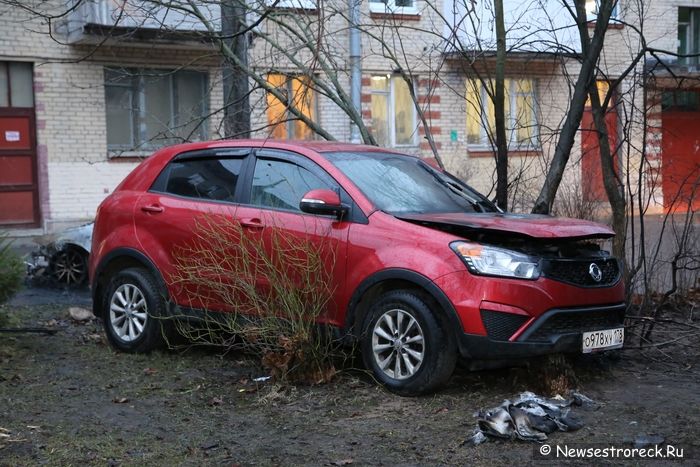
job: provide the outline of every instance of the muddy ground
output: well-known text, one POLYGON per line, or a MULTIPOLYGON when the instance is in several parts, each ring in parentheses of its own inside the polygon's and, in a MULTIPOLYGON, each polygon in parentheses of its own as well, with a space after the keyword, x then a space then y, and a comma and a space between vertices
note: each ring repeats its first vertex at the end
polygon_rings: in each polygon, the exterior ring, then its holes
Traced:
MULTIPOLYGON (((138 356, 115 353, 106 343, 98 321, 76 322, 69 317, 68 306, 90 306, 87 293, 29 289, 0 310, 12 326, 50 327, 56 334, 0 334, 0 465, 440 465, 526 465, 542 462, 532 458, 537 445, 515 441, 496 441, 474 446, 467 442, 475 426, 475 410, 494 406, 524 390, 545 391, 561 369, 550 366, 475 372, 459 369, 446 389, 430 397, 400 398, 376 386, 362 369, 345 368, 332 384, 314 387, 284 387, 273 382, 257 383, 252 379, 266 374, 255 362, 241 353, 222 356, 211 350, 170 351, 138 356)), ((684 324, 667 323, 655 330, 656 343, 681 339, 643 352, 628 348, 619 359, 604 357, 571 360, 577 389, 597 402, 596 407, 575 409, 586 425, 578 432, 557 432, 550 436, 549 445, 629 446, 643 435, 659 435, 668 444, 685 448, 685 465, 700 465, 700 390, 700 353, 696 321, 690 328, 682 314, 670 317, 684 324)), ((637 464, 641 461, 606 460, 567 462, 582 465, 637 464)), ((643 461, 647 465, 678 465, 680 461, 643 461)))

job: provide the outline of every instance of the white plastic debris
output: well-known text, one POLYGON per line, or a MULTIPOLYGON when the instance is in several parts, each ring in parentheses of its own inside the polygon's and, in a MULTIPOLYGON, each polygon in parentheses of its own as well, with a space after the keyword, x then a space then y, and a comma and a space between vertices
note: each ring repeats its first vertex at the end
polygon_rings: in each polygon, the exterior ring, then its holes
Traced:
POLYGON ((488 439, 481 430, 477 429, 474 433, 470 440, 472 444, 477 445, 481 444, 487 441, 488 441, 488 439))
POLYGON ((579 393, 572 392, 567 400, 559 395, 549 399, 538 396, 531 392, 523 392, 512 401, 506 399, 500 406, 476 413, 477 421, 477 430, 470 439, 473 444, 480 444, 486 441, 489 437, 541 442, 548 439, 547 435, 555 431, 571 431, 578 430, 583 426, 579 419, 571 414, 571 407, 594 404, 593 400, 579 393))

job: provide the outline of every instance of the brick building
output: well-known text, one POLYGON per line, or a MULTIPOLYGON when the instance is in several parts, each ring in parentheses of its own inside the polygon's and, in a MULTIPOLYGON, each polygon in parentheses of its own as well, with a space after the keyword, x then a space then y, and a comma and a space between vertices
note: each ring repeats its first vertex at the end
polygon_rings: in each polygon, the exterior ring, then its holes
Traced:
MULTIPOLYGON (((159 119, 158 107, 172 107, 178 85, 199 95, 194 105, 202 107, 201 114, 221 106, 222 94, 219 61, 204 52, 211 52, 211 46, 186 38, 154 40, 135 36, 110 41, 98 27, 112 21, 105 9, 111 2, 96 2, 85 2, 73 14, 57 20, 50 37, 47 21, 18 7, 0 5, 0 226, 12 230, 14 234, 31 236, 53 231, 93 219, 98 205, 138 163, 140 159, 157 146, 182 140, 182 135, 168 129, 186 127, 186 122, 174 122, 170 117, 159 119), (133 116, 118 115, 118 106, 110 105, 113 101, 141 98, 153 109, 145 118, 138 118, 136 105, 131 105, 133 116), (133 120, 131 127, 125 129, 123 121, 133 120)), ((53 2, 54 9, 47 8, 44 12, 50 14, 66 10, 66 2, 53 2)), ((207 129, 188 139, 208 138, 212 133, 207 129)), ((216 129, 216 121, 210 119, 206 124, 216 129)))
MULTIPOLYGON (((18 7, 0 6, 0 225, 21 236, 49 232, 93 218, 97 205, 141 159, 160 146, 177 142, 221 137, 223 94, 220 60, 215 47, 201 34, 207 28, 195 18, 130 0, 124 10, 109 0, 84 1, 69 14, 48 21, 18 7)), ((428 129, 445 165, 484 193, 490 192, 494 183, 494 163, 488 128, 493 117, 485 88, 493 61, 474 51, 488 52, 492 45, 489 12, 482 2, 391 0, 386 3, 372 0, 360 4, 362 37, 362 117, 379 144, 427 157, 433 156, 425 135, 428 129), (465 4, 483 9, 469 13, 478 22, 465 27, 465 4), (404 76, 410 76, 414 89, 410 90, 404 76)), ((632 195, 640 188, 658 212, 678 188, 678 178, 697 168, 700 146, 689 129, 698 118, 697 59, 659 54, 634 62, 642 44, 635 30, 642 24, 648 46, 686 54, 700 53, 700 0, 643 2, 646 8, 638 12, 638 2, 619 1, 600 64, 602 90, 634 63, 632 73, 619 84, 608 123, 618 145, 619 168, 632 195)), ((562 32, 571 21, 558 1, 539 0, 539 11, 547 11, 550 23, 544 24, 534 5, 509 0, 505 1, 511 51, 507 65, 509 143, 513 209, 526 211, 533 201, 555 147, 557 132, 567 111, 573 80, 578 71, 575 41, 562 32)), ((275 4, 278 10, 324 35, 318 53, 297 44, 272 19, 261 23, 251 33, 250 62, 270 84, 300 102, 300 108, 336 139, 350 140, 351 122, 333 99, 349 87, 347 2, 326 1, 320 11, 313 0, 286 0, 275 4), (316 73, 325 73, 331 92, 321 92, 306 82, 307 65, 316 73), (284 51, 298 47, 292 58, 284 51)), ((605 201, 597 150, 587 109, 560 192, 594 204, 605 201)), ((256 138, 314 138, 307 126, 292 117, 281 102, 252 83, 251 106, 256 138)), ((218 29, 219 8, 207 2, 206 15, 218 29)), ((65 10, 66 2, 56 1, 43 11, 50 14, 65 10)), ((594 25, 595 2, 589 4, 594 25)))

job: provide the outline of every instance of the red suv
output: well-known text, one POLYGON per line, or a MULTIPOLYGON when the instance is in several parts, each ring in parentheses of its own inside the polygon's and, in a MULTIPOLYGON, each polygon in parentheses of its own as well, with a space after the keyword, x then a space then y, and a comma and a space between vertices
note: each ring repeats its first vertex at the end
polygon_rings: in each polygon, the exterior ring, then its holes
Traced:
POLYGON ((499 361, 557 352, 594 352, 623 346, 624 291, 620 263, 597 245, 614 234, 608 227, 583 220, 503 213, 484 197, 452 175, 436 169, 418 158, 370 146, 323 142, 283 142, 240 140, 189 144, 162 149, 138 166, 98 208, 90 261, 90 276, 95 314, 103 318, 107 336, 114 347, 129 352, 147 352, 159 344, 159 325, 151 318, 190 306, 187 295, 172 283, 175 249, 191 240, 197 217, 205 213, 235 213, 234 221, 253 234, 271 226, 283 226, 287 235, 312 235, 319 231, 329 232, 338 249, 332 276, 334 294, 323 319, 351 341, 358 339, 365 364, 387 388, 402 394, 422 394, 448 381, 459 356, 474 362, 499 361))

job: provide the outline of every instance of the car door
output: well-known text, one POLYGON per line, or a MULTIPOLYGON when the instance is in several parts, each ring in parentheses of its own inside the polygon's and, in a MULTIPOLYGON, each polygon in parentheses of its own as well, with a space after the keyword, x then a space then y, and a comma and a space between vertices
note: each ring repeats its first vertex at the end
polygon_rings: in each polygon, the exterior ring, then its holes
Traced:
MULTIPOLYGON (((313 215, 302 212, 299 207, 303 195, 313 189, 329 189, 340 192, 342 202, 352 203, 350 198, 330 175, 308 158, 288 151, 262 149, 255 151, 254 166, 243 197, 248 223, 249 235, 261 236, 268 258, 281 258, 286 262, 305 261, 305 255, 308 251, 321 252, 314 257, 323 261, 322 275, 330 281, 325 292, 329 294, 329 301, 325 312, 318 320, 342 326, 335 297, 343 292, 345 279, 348 231, 353 218, 346 216, 341 220, 333 216, 313 215)), ((270 289, 269 278, 260 276, 257 279, 258 287, 264 291, 270 289)), ((295 280, 304 281, 305 277, 296 277, 295 280)), ((316 280, 317 276, 305 279, 316 280)))
MULTIPOLYGON (((202 230, 213 222, 238 222, 239 199, 243 184, 238 182, 243 179, 251 149, 218 149, 183 153, 175 157, 164 169, 155 181, 151 189, 138 200, 134 215, 135 231, 141 249, 158 268, 167 284, 171 300, 182 307, 198 309, 223 310, 227 308, 220 295, 210 288, 202 287, 200 280, 195 284, 187 284, 185 267, 191 267, 196 259, 207 254, 208 243, 212 242, 202 230)), ((202 266, 201 274, 211 274, 213 269, 202 266)))

